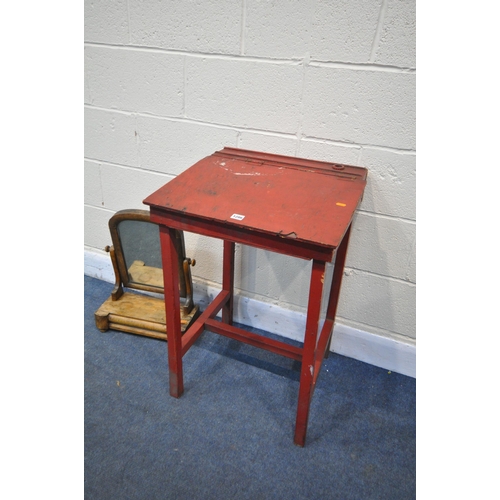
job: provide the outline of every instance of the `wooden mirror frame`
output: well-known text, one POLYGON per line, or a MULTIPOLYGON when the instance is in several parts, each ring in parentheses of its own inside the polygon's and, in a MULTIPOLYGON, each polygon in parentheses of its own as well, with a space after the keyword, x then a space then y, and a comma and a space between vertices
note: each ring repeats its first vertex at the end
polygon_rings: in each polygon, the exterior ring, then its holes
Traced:
MULTIPOLYGON (((117 211, 110 219, 108 223, 113 246, 105 248, 110 254, 115 274, 115 287, 111 295, 114 301, 123 295, 123 287, 144 291, 164 294, 164 290, 163 286, 132 281, 126 264, 123 246, 119 230, 120 223, 127 221, 137 221, 150 224, 158 228, 158 224, 151 222, 149 211, 134 209, 117 211)), ((183 306, 184 313, 188 315, 193 305, 192 282, 190 270, 190 266, 195 264, 194 260, 186 258, 184 239, 182 231, 176 231, 176 236, 175 243, 179 256, 178 264, 179 276, 185 279, 179 279, 180 297, 185 299, 183 306)))

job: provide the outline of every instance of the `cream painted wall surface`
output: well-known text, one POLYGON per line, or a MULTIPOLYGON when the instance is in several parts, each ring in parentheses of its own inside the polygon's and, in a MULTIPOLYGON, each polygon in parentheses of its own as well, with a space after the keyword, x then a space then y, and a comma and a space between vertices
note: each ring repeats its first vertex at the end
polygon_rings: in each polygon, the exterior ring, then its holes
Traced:
MULTIPOLYGON (((363 202, 355 218, 337 320, 339 324, 410 345, 415 345, 416 239, 415 182, 416 139, 415 126, 415 2, 403 0, 168 0, 153 3, 142 0, 85 0, 85 250, 99 252, 110 243, 107 221, 115 211, 127 208, 146 208, 141 200, 194 163, 225 145, 320 160, 342 162, 367 167, 369 175, 363 202)), ((305 312, 310 263, 238 245, 236 285, 242 295, 294 311, 305 312)), ((221 243, 204 237, 186 234, 187 253, 197 260, 193 278, 197 283, 213 285, 221 282, 221 243)))

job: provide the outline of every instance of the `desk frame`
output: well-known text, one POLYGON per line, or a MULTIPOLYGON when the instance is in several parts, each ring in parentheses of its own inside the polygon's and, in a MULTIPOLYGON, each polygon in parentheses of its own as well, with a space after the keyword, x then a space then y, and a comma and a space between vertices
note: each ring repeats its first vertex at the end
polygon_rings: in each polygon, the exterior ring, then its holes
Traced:
POLYGON ((323 360, 329 353, 347 251, 351 224, 347 228, 338 249, 325 248, 285 238, 256 233, 246 228, 232 227, 186 214, 181 215, 151 206, 151 220, 159 224, 163 267, 168 341, 169 383, 171 396, 179 398, 184 391, 182 358, 199 337, 205 329, 301 362, 301 370, 294 440, 297 446, 305 446, 310 404, 323 360), (304 342, 302 347, 297 347, 248 332, 233 325, 234 290, 234 258, 235 242, 313 261, 312 266, 304 342), (223 265, 222 290, 192 325, 181 336, 178 257, 174 236, 176 229, 195 233, 223 240, 223 265), (320 314, 325 278, 326 264, 332 260, 335 254, 335 260, 332 281, 330 288, 325 322, 319 332, 320 314), (222 314, 222 323, 214 318, 220 310, 222 314))

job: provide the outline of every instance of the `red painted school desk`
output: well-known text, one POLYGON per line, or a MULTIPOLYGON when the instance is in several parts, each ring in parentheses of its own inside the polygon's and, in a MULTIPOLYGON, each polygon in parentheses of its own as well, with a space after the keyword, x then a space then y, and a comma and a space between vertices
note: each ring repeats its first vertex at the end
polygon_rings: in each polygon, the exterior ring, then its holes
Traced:
POLYGON ((311 399, 324 356, 328 355, 337 307, 352 218, 361 201, 366 182, 367 170, 363 168, 229 148, 224 148, 192 166, 145 199, 144 203, 150 206, 151 221, 159 223, 163 265, 167 327, 170 395, 180 397, 183 392, 183 356, 205 329, 302 362, 301 369, 294 443, 304 447, 311 399), (312 261, 312 267, 304 343, 299 347, 254 334, 233 326, 234 276, 234 256, 235 242, 312 261), (189 329, 181 336, 177 256, 173 241, 175 229, 191 232, 223 240, 223 265, 222 290, 189 329), (320 330, 320 315, 326 264, 335 260, 325 319, 320 330), (222 322, 214 318, 222 310, 222 322))

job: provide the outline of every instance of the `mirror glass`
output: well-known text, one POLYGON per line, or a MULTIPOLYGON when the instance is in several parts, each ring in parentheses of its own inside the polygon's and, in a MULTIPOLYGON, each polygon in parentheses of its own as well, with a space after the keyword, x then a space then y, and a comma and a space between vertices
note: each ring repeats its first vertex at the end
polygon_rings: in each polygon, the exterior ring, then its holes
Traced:
POLYGON ((143 221, 131 220, 123 220, 118 225, 118 232, 121 243, 123 255, 130 282, 140 284, 163 288, 163 280, 159 230, 156 224, 143 221))

